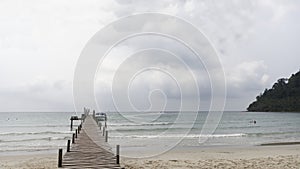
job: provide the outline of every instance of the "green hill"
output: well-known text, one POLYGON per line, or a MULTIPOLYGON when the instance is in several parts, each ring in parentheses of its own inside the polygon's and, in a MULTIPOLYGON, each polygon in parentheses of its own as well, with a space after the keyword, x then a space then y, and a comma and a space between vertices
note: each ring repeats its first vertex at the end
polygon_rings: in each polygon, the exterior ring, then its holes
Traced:
POLYGON ((250 111, 275 112, 281 112, 285 111, 290 112, 300 112, 300 71, 295 74, 294 74, 288 79, 282 78, 277 81, 272 87, 271 89, 266 89, 263 93, 256 97, 256 101, 255 101, 248 106, 247 110, 250 111))

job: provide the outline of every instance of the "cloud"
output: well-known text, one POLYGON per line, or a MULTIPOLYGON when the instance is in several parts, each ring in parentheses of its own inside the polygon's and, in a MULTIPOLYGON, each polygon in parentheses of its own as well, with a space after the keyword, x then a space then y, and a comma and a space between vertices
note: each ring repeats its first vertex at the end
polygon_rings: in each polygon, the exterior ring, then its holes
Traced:
POLYGON ((232 69, 228 71, 227 77, 228 91, 229 96, 235 97, 239 97, 244 96, 249 93, 254 92, 256 93, 260 91, 271 82, 269 80, 269 76, 266 72, 267 67, 263 61, 252 61, 250 62, 244 62, 238 65, 232 69))
POLYGON ((0 100, 2 104, 2 110, 7 111, 51 111, 72 111, 72 101, 71 103, 72 97, 71 82, 67 82, 63 80, 53 81, 49 81, 41 77, 37 77, 33 82, 26 84, 18 85, 13 88, 0 88, 0 96, 1 94, 0 100))
MULTIPOLYGON (((300 25, 298 21, 300 4, 296 1, 276 1, 271 0, 261 1, 228 1, 224 2, 187 0, 188 1, 155 0, 149 5, 149 1, 98 1, 94 0, 87 2, 83 0, 71 1, 55 1, 43 2, 31 1, 21 2, 5 0, 0 2, 0 93, 0 101, 5 105, 1 107, 0 111, 29 110, 73 110, 72 87, 71 83, 77 59, 86 42, 100 29, 107 24, 121 17, 144 12, 158 12, 177 16, 186 20, 194 25, 203 32, 215 47, 220 57, 226 75, 228 92, 227 101, 227 109, 245 109, 250 101, 265 88, 269 86, 280 77, 287 77, 299 69, 300 39, 300 25)), ((115 73, 118 69, 117 65, 121 64, 128 54, 145 47, 161 48, 171 51, 181 57, 191 71, 197 74, 196 78, 202 100, 207 100, 211 96, 209 79, 205 67, 192 59, 192 54, 181 45, 167 38, 146 36, 127 41, 115 48, 102 66, 96 80, 96 86, 99 103, 103 109, 112 109, 110 86, 115 73)), ((178 106, 179 96, 179 90, 173 81, 164 74, 156 72, 148 73, 135 79, 132 90, 142 95, 132 95, 137 107, 144 108, 149 106, 149 100, 145 100, 152 89, 158 88, 165 92, 171 104, 178 106)), ((178 80, 186 90, 185 94, 192 100, 196 97, 194 90, 188 90, 191 83, 191 78, 186 78, 186 68, 174 60, 155 59, 150 56, 139 60, 135 60, 124 66, 129 71, 140 66, 154 65, 159 66, 177 75, 178 80)), ((152 101, 160 102, 165 96, 155 92, 152 97, 152 101)), ((115 31, 125 31, 137 26, 132 24, 115 31)), ((176 28, 164 27, 170 31, 176 31, 176 28)), ((138 25, 139 26, 154 26, 152 25, 138 25)))

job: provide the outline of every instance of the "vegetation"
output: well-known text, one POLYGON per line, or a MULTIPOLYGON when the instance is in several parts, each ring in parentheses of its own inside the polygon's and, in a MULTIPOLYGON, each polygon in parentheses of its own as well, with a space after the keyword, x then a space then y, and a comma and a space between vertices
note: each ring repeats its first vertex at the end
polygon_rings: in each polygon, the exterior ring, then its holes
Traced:
POLYGON ((256 97, 256 101, 255 101, 248 106, 247 110, 250 111, 275 112, 284 112, 282 111, 291 112, 300 112, 300 71, 295 74, 292 75, 289 79, 283 78, 279 79, 272 87, 271 89, 265 89, 265 91, 258 96, 256 97))

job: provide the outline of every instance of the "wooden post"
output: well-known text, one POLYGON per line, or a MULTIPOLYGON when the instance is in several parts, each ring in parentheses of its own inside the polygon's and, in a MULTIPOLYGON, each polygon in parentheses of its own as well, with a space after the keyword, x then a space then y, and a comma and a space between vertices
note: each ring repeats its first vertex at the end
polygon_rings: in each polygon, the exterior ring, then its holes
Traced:
POLYGON ((119 159, 120 149, 120 145, 116 145, 116 164, 119 164, 119 159))
POLYGON ((58 167, 62 167, 62 156, 63 150, 64 149, 60 148, 58 154, 58 167))
POLYGON ((73 120, 71 118, 71 122, 70 129, 72 132, 73 124, 73 120))
POLYGON ((73 133, 72 138, 72 142, 74 145, 75 141, 75 133, 73 133))
POLYGON ((84 114, 81 114, 81 123, 84 119, 84 114))
POLYGON ((77 132, 78 132, 76 128, 75 133, 75 138, 77 138, 77 132))
POLYGON ((67 143, 67 152, 70 152, 70 142, 72 141, 68 140, 67 143))
POLYGON ((103 133, 102 133, 104 137, 105 131, 105 127, 103 127, 103 133))
POLYGON ((108 142, 108 131, 106 131, 105 134, 105 142, 108 142))

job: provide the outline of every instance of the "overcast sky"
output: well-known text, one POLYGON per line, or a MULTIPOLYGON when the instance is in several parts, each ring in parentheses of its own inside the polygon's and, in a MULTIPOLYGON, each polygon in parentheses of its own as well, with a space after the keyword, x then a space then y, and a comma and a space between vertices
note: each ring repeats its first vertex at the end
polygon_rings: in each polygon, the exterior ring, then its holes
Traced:
MULTIPOLYGON (((221 1, 183 1, 165 0, 149 1, 138 1, 122 0, 118 1, 68 0, 34 1, 0 0, 0 9, 0 111, 74 111, 72 84, 75 67, 80 53, 90 38, 98 31, 106 25, 124 16, 146 12, 157 12, 177 16, 186 20, 202 31, 216 49, 223 67, 225 74, 227 86, 226 110, 244 110, 254 100, 256 96, 266 88, 270 88, 277 79, 283 77, 288 77, 300 69, 300 24, 299 20, 300 12, 300 2, 291 0, 237 1, 233 0, 221 1)), ((179 97, 178 92, 171 89, 176 87, 170 78, 157 72, 149 72, 137 78, 131 86, 135 88, 132 93, 133 100, 138 100, 135 106, 145 110, 145 103, 140 100, 145 100, 150 86, 166 90, 173 102, 167 109, 176 109, 179 97), (155 83, 150 79, 157 79, 155 83)), ((183 58, 190 54, 183 49, 178 51, 179 47, 167 39, 158 39, 150 36, 151 40, 137 39, 119 46, 115 53, 116 55, 126 51, 134 50, 134 43, 146 48, 155 44, 159 46, 171 46, 180 53, 183 58)), ((98 101, 101 110, 113 110, 111 99, 103 100, 108 95, 106 81, 111 78, 109 73, 102 73, 111 71, 109 69, 97 75, 96 84, 97 98, 103 98, 98 101)), ((204 93, 204 104, 206 87, 205 74, 199 87, 200 93, 204 93)), ((175 63, 159 60, 167 67, 174 70, 179 70, 175 63)), ((140 65, 154 61, 142 59, 144 61, 134 61, 140 65)), ((157 97, 165 98, 159 92, 157 97)), ((113 50, 110 55, 114 55, 113 50)))

